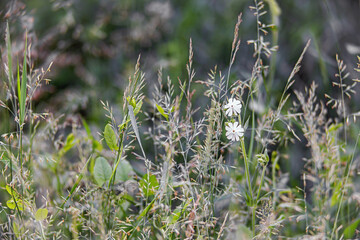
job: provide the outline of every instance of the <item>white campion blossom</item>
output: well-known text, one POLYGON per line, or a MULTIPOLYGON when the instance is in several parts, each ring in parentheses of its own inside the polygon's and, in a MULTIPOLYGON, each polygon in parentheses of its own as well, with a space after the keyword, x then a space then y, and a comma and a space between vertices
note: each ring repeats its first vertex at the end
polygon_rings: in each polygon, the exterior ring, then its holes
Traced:
POLYGON ((233 98, 231 98, 228 100, 228 104, 225 105, 224 108, 226 111, 226 115, 231 116, 234 114, 240 114, 240 113, 242 106, 241 102, 240 101, 233 98))
POLYGON ((232 122, 228 123, 226 127, 225 126, 226 131, 226 135, 229 140, 235 141, 239 141, 240 137, 242 137, 244 134, 244 129, 238 122, 230 123, 232 122))

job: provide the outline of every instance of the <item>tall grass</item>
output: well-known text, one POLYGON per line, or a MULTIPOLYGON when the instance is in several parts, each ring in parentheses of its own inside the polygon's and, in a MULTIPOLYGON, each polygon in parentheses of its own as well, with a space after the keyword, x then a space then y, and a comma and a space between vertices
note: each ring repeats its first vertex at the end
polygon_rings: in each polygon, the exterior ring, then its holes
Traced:
MULTIPOLYGON (((264 239, 346 239, 359 237, 360 215, 356 171, 359 164, 359 130, 355 121, 359 113, 351 113, 345 98, 355 94, 357 78, 351 79, 343 62, 336 56, 338 71, 333 93, 325 95, 328 100, 326 104, 318 97, 316 83, 311 84, 301 91, 293 87, 308 50, 312 47, 309 39, 299 51, 299 57, 278 95, 272 87, 276 66, 275 53, 279 47, 272 45, 268 34, 277 34, 274 24, 264 23, 267 12, 264 2, 255 0, 250 10, 254 13, 256 39, 247 41, 254 49, 253 59, 248 59, 253 65, 248 79, 234 80, 231 76, 241 44, 239 31, 243 19, 240 13, 235 27, 228 68, 222 71, 216 65, 206 77, 197 76, 193 64, 197 46, 190 38, 188 62, 186 66, 187 76, 175 83, 170 76, 164 77, 160 68, 156 86, 146 86, 146 76, 141 70, 139 57, 123 96, 122 107, 101 100, 108 122, 103 122, 99 133, 82 118, 73 118, 55 114, 33 112, 32 99, 36 89, 47 82, 46 75, 50 69, 34 69, 31 60, 31 45, 25 32, 23 56, 13 56, 9 25, 5 40, 7 60, 4 64, 7 78, 2 81, 7 98, 2 96, 1 104, 16 124, 12 132, 2 134, 0 150, 2 170, 1 185, 7 201, 1 204, 1 238, 8 239, 264 239), (294 188, 289 183, 289 173, 280 165, 299 154, 290 149, 304 144, 308 152, 301 174, 303 184, 294 188), (194 95, 194 87, 202 86, 204 97, 199 108, 194 95), (233 99, 241 111, 227 112, 233 99), (152 96, 144 96, 144 89, 153 91, 152 96), (15 57, 23 59, 22 64, 14 62, 15 57), (331 118, 329 113, 331 107, 336 110, 331 118), (180 89, 180 94, 175 94, 176 87, 180 89), (269 102, 277 102, 273 107, 269 102)), ((270 10, 276 17, 277 6, 274 2, 270 10)), ((359 73, 360 59, 355 70, 359 73)))

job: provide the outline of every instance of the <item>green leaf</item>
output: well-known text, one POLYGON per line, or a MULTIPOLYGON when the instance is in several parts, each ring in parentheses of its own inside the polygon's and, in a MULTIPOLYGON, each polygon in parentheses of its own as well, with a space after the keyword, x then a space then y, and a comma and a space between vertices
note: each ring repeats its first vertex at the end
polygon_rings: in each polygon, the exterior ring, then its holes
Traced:
POLYGON ((168 114, 166 114, 163 108, 157 104, 156 105, 157 109, 162 116, 164 116, 168 121, 168 114))
POLYGON ((143 155, 146 160, 146 156, 144 150, 142 146, 140 137, 136 121, 135 116, 133 109, 133 107, 129 105, 128 106, 129 111, 129 115, 131 122, 131 124, 132 126, 137 139, 143 155))
MULTIPOLYGON (((129 104, 134 108, 133 112, 135 117, 140 111, 143 103, 143 102, 141 99, 139 102, 134 105, 133 104, 129 104)), ((125 128, 130 121, 130 116, 128 116, 124 122, 118 126, 119 130, 120 131, 125 128)))
POLYGON ((327 129, 328 133, 333 133, 337 131, 337 130, 343 126, 343 124, 341 123, 337 123, 339 124, 331 124, 328 129, 328 131, 327 129))
POLYGON ((88 136, 88 137, 92 139, 93 137, 91 133, 91 131, 85 119, 82 118, 82 122, 88 136))
POLYGON ((170 218, 172 220, 168 221, 171 223, 169 224, 173 224, 177 222, 181 215, 182 211, 182 209, 180 208, 176 208, 172 214, 170 218))
POLYGON ((128 126, 126 125, 130 122, 130 118, 128 117, 126 121, 118 126, 119 130, 120 131, 126 127, 124 126, 128 126))
POLYGON ((155 175, 152 175, 148 176, 148 174, 145 174, 143 178, 140 180, 139 185, 143 192, 146 198, 147 197, 154 195, 156 190, 159 188, 159 184, 158 180, 157 180, 155 175))
POLYGON ((121 181, 124 182, 128 180, 131 173, 134 173, 133 169, 131 165, 127 160, 123 159, 124 160, 120 160, 120 162, 117 168, 116 174, 115 177, 115 181, 117 182, 121 181))
POLYGON ((19 106, 21 109, 21 87, 20 76, 19 63, 17 63, 17 90, 19 102, 19 106))
POLYGON ((148 205, 141 213, 138 217, 137 220, 138 220, 145 216, 151 208, 153 205, 156 199, 155 197, 148 205))
POLYGON ((6 185, 6 189, 9 194, 9 195, 14 196, 14 198, 18 199, 19 197, 20 199, 20 196, 15 189, 8 185, 6 185))
POLYGON ((35 218, 37 221, 41 221, 45 219, 46 219, 46 218, 48 214, 48 210, 45 208, 40 208, 40 210, 39 208, 35 214, 35 218))
POLYGON ((82 122, 87 134, 89 139, 91 140, 92 144, 92 146, 93 150, 97 150, 97 151, 101 152, 103 148, 102 145, 98 142, 100 141, 95 140, 91 133, 91 131, 86 121, 84 120, 86 119, 82 119, 82 122))
POLYGON ((131 205, 132 204, 128 201, 124 199, 120 199, 122 200, 119 200, 119 207, 121 211, 118 212, 119 219, 122 219, 128 216, 127 209, 128 211, 128 209, 131 205))
POLYGON ((337 204, 340 198, 341 192, 341 186, 342 186, 341 182, 337 182, 339 183, 333 188, 333 194, 331 198, 331 207, 332 207, 336 204, 337 204))
POLYGON ((19 73, 18 76, 18 90, 19 104, 20 112, 19 111, 20 118, 19 116, 20 121, 20 125, 24 124, 25 114, 26 95, 27 85, 27 41, 27 32, 26 34, 25 41, 24 58, 23 62, 22 75, 21 86, 19 86, 19 73))
POLYGON ((134 109, 134 115, 136 116, 139 112, 141 108, 143 103, 141 99, 136 105, 136 107, 134 109))
POLYGON ((105 125, 104 136, 106 142, 108 146, 111 150, 116 150, 118 149, 117 144, 117 139, 115 134, 110 124, 105 125))
POLYGON ((66 152, 72 148, 75 144, 74 139, 75 141, 75 137, 73 133, 70 133, 67 137, 66 141, 65 142, 65 146, 64 144, 63 150, 66 152))
POLYGON ((344 231, 344 235, 345 239, 352 239, 354 236, 355 232, 357 228, 360 223, 360 219, 355 220, 352 224, 351 224, 347 227, 346 227, 344 231))
POLYGON ((75 140, 75 135, 74 137, 73 133, 70 133, 67 137, 63 147, 59 152, 60 153, 58 153, 60 157, 64 155, 66 153, 72 148, 76 145, 77 141, 73 141, 75 140))
POLYGON ((135 108, 136 106, 136 100, 133 98, 127 97, 127 100, 129 104, 135 108))
POLYGON ((175 209, 170 217, 170 224, 175 224, 181 216, 186 210, 191 201, 191 199, 188 199, 186 203, 185 203, 183 207, 179 206, 175 209))
POLYGON ((101 152, 103 149, 103 147, 99 141, 93 139, 92 142, 93 149, 98 150, 96 151, 101 152))
POLYGON ((98 185, 98 186, 102 186, 105 182, 109 180, 112 173, 112 170, 110 165, 106 159, 102 157, 98 157, 96 160, 93 172, 95 180, 98 185))
POLYGON ((16 207, 16 205, 17 205, 20 211, 23 211, 24 209, 24 205, 22 201, 23 200, 17 199, 16 198, 16 203, 15 202, 13 198, 9 200, 6 203, 8 208, 13 209, 17 208, 16 207))

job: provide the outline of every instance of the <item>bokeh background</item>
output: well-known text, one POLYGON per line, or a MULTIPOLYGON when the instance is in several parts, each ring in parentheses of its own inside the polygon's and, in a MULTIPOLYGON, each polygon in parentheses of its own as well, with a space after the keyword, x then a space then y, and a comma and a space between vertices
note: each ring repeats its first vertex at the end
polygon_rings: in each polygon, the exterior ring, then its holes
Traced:
MULTIPOLYGON (((208 71, 216 66, 225 73, 229 63, 234 27, 239 13, 243 12, 243 22, 240 27, 241 46, 232 71, 231 79, 246 79, 250 75, 254 62, 252 46, 247 44, 247 40, 256 39, 256 19, 248 7, 253 4, 253 0, 184 0, 162 1, 128 0, 38 0, 14 1, 0 0, 2 62, 5 61, 5 35, 6 21, 10 26, 14 55, 22 56, 26 29, 31 45, 31 56, 34 68, 47 68, 52 61, 51 72, 46 76, 51 80, 51 84, 40 87, 34 97, 34 107, 36 112, 52 112, 57 115, 84 117, 91 126, 101 132, 107 120, 100 100, 107 101, 113 106, 116 115, 120 110, 123 92, 137 59, 140 53, 142 69, 146 74, 145 94, 151 96, 154 84, 157 80, 157 70, 162 67, 164 76, 169 75, 176 85, 179 79, 186 79, 186 64, 188 57, 189 39, 193 39, 195 79, 206 79, 208 71)), ((337 70, 335 55, 338 54, 348 66, 350 74, 356 65, 356 55, 360 55, 360 0, 303 0, 283 1, 265 0, 268 13, 265 19, 268 24, 275 22, 276 26, 267 36, 273 45, 279 45, 279 50, 273 57, 277 67, 274 68, 271 94, 280 95, 287 79, 307 40, 312 39, 311 46, 305 57, 301 71, 296 77, 296 82, 292 89, 302 89, 314 80, 319 86, 318 91, 320 99, 324 96, 324 91, 332 93, 331 83, 337 70)), ((296 159, 291 162, 282 164, 291 169, 293 179, 299 179, 301 159, 296 159)), ((355 109, 360 98, 355 96, 349 106, 355 109)), ((201 91, 195 94, 196 104, 201 105, 201 91)), ((0 125, 0 132, 9 130, 0 125)), ((276 106, 277 102, 268 102, 276 106)), ((1 73, 4 77, 4 68, 1 73)))

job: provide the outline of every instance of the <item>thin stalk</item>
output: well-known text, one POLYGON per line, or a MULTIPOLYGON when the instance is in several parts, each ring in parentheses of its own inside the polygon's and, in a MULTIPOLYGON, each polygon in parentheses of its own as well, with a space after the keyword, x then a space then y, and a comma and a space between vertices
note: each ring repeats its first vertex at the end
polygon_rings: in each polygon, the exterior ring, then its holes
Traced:
MULTIPOLYGON (((119 135, 119 141, 118 145, 120 145, 120 146, 118 150, 115 165, 111 176, 109 180, 108 187, 109 190, 114 183, 115 181, 116 172, 122 156, 123 152, 123 144, 126 130, 119 135)), ((106 202, 108 202, 108 206, 109 206, 107 217, 108 215, 108 222, 107 224, 110 229, 110 225, 111 211, 111 205, 110 192, 107 196, 107 198, 106 202)), ((125 122, 127 118, 127 112, 126 114, 124 120, 125 122)), ((125 129, 127 127, 126 125, 125 129)))
POLYGON ((13 168, 12 155, 11 157, 12 153, 12 150, 10 136, 8 139, 9 150, 10 154, 9 153, 10 168, 10 183, 12 183, 13 179, 13 168))
POLYGON ((354 150, 351 157, 351 160, 346 169, 347 172, 346 175, 344 183, 341 194, 339 205, 338 207, 336 216, 332 232, 330 240, 332 240, 335 232, 336 226, 337 228, 337 223, 338 219, 342 204, 344 196, 345 190, 347 184, 351 169, 352 164, 354 160, 354 157, 357 147, 360 135, 359 133, 355 144, 354 150))
MULTIPOLYGON (((250 195, 250 204, 252 207, 253 203, 253 192, 251 182, 249 166, 248 161, 247 154, 245 146, 244 137, 240 138, 240 143, 242 152, 244 159, 245 171, 245 175, 249 189, 250 195)), ((255 217, 254 212, 253 210, 252 223, 252 228, 254 234, 255 232, 255 217)), ((240 116, 238 118, 240 126, 242 123, 241 118, 240 116)))
MULTIPOLYGON (((277 11, 276 9, 278 6, 277 7, 273 6, 275 7, 270 8, 272 20, 272 23, 276 25, 276 27, 271 28, 272 34, 272 42, 274 46, 277 46, 278 45, 279 33, 279 17, 281 13, 281 11, 277 11)), ((267 86, 269 86, 271 91, 273 84, 273 82, 276 70, 276 59, 277 53, 276 51, 271 54, 268 82, 267 86)), ((269 95, 271 95, 271 92, 268 92, 269 95)), ((277 5, 275 2, 274 5, 277 5)), ((320 60, 321 62, 321 57, 320 60)))
POLYGON ((273 194, 273 206, 275 206, 277 195, 275 190, 276 188, 276 166, 279 159, 280 158, 276 157, 272 165, 272 175, 273 191, 274 191, 273 194))
POLYGON ((109 190, 112 184, 113 186, 115 179, 116 171, 121 159, 123 151, 123 144, 125 133, 124 131, 123 134, 121 135, 124 135, 120 138, 120 142, 119 145, 120 145, 117 155, 116 159, 116 163, 113 171, 108 184, 108 186, 109 190))
MULTIPOLYGON (((255 63, 255 71, 257 74, 258 76, 258 71, 260 71, 261 67, 261 52, 260 35, 260 30, 259 21, 260 23, 259 16, 258 4, 257 0, 254 0, 256 8, 257 14, 256 13, 257 37, 257 48, 259 49, 256 49, 257 53, 257 59, 255 63)), ((252 112, 252 123, 251 134, 249 150, 248 155, 251 162, 252 156, 254 142, 255 130, 255 110, 253 107, 252 112)), ((253 85, 251 82, 249 93, 250 93, 251 101, 254 102, 252 89, 253 85)), ((254 80, 257 78, 253 78, 254 80)))
POLYGON ((305 228, 306 234, 308 234, 309 228, 309 223, 307 211, 307 204, 306 197, 307 199, 306 188, 306 175, 304 172, 303 177, 303 184, 304 190, 303 188, 304 198, 304 203, 305 213, 306 229, 305 228))
POLYGON ((263 169, 261 177, 260 184, 258 191, 257 197, 256 200, 255 204, 256 206, 259 199, 262 186, 263 182, 266 169, 266 165, 262 167, 264 168, 263 169))
MULTIPOLYGON (((255 135, 255 113, 253 108, 252 113, 252 120, 251 135, 249 148, 248 155, 251 162, 252 159, 252 155, 254 143, 255 135)), ((251 98, 253 101, 253 97, 251 94, 251 98)))
MULTIPOLYGON (((13 65, 12 52, 12 47, 10 35, 9 24, 7 21, 6 32, 6 43, 7 51, 8 69, 8 74, 9 90, 12 95, 12 96, 10 99, 13 109, 13 110, 16 114, 17 110, 17 106, 15 96, 16 96, 15 89, 13 86, 13 73, 12 69, 13 65)), ((14 114, 13 114, 14 116, 16 115, 14 114)))
MULTIPOLYGON (((225 97, 227 93, 228 89, 228 87, 230 79, 230 75, 232 66, 233 53, 232 51, 230 58, 230 64, 228 70, 226 82, 226 86, 224 95, 223 96, 225 97)), ((219 95, 221 101, 222 97, 220 94, 220 97, 219 95)))
MULTIPOLYGON (((243 155, 244 159, 245 169, 245 176, 247 180, 248 188, 249 186, 250 198, 250 204, 252 207, 253 203, 253 194, 251 182, 250 175, 249 167, 248 162, 245 146, 244 140, 242 137, 240 140, 243 155)), ((253 211, 252 222, 252 230, 254 234, 255 232, 255 216, 253 211)))
MULTIPOLYGON (((29 135, 30 135, 29 151, 28 155, 30 159, 29 160, 29 168, 31 172, 33 166, 33 162, 31 160, 32 151, 34 138, 36 134, 37 128, 38 127, 40 122, 37 122, 34 126, 33 124, 33 129, 31 125, 30 127, 30 131, 29 135)), ((31 122, 30 124, 32 125, 31 122)))
POLYGON ((264 178, 266 167, 266 165, 265 165, 262 172, 260 184, 257 195, 254 205, 252 208, 252 226, 253 236, 255 236, 255 232, 256 216, 256 211, 258 202, 260 195, 261 190, 264 178))
MULTIPOLYGON (((9 137, 8 139, 9 148, 10 154, 9 160, 10 162, 10 185, 12 184, 13 178, 13 164, 11 154, 12 156, 12 152, 11 141, 9 137)), ((16 209, 18 212, 21 219, 22 221, 22 215, 17 203, 17 201, 14 195, 13 191, 13 187, 11 187, 11 196, 15 204, 16 208, 16 209)))
POLYGON ((75 191, 84 176, 84 173, 87 168, 88 162, 89 164, 91 157, 92 159, 92 154, 88 159, 80 173, 80 174, 77 175, 77 178, 75 182, 68 195, 56 212, 53 216, 53 218, 51 219, 49 224, 51 225, 57 215, 59 214, 60 210, 62 210, 66 203, 70 198, 75 191))
POLYGON ((248 161, 246 153, 245 145, 243 137, 240 141, 243 154, 245 167, 245 174, 247 181, 250 193, 251 199, 252 201, 253 199, 253 193, 251 184, 249 168, 248 161))
MULTIPOLYGON (((28 160, 28 167, 30 172, 29 177, 30 179, 31 177, 32 167, 31 158, 33 141, 35 134, 33 134, 33 128, 32 130, 33 124, 33 122, 31 118, 32 112, 31 96, 29 99, 29 131, 30 141, 29 145, 28 160)), ((35 128, 34 131, 35 133, 35 128)))
MULTIPOLYGON (((23 126, 20 126, 19 144, 20 146, 18 156, 19 154, 20 168, 20 173, 22 181, 23 179, 23 126)), ((23 192, 23 191, 22 187, 21 190, 21 196, 23 192)))
POLYGON ((6 44, 7 50, 8 68, 8 73, 9 89, 12 90, 12 80, 13 76, 12 69, 12 59, 11 42, 9 26, 9 24, 7 21, 6 30, 6 44))
MULTIPOLYGON (((347 136, 346 119, 346 111, 344 97, 343 80, 342 74, 340 68, 339 69, 339 76, 341 92, 341 97, 343 112, 344 129, 345 142, 345 146, 347 141, 347 136)), ((338 55, 336 55, 337 61, 339 63, 338 55)))
POLYGON ((253 206, 252 207, 252 228, 253 238, 254 238, 256 233, 255 229, 256 217, 256 208, 257 206, 255 205, 253 206))

